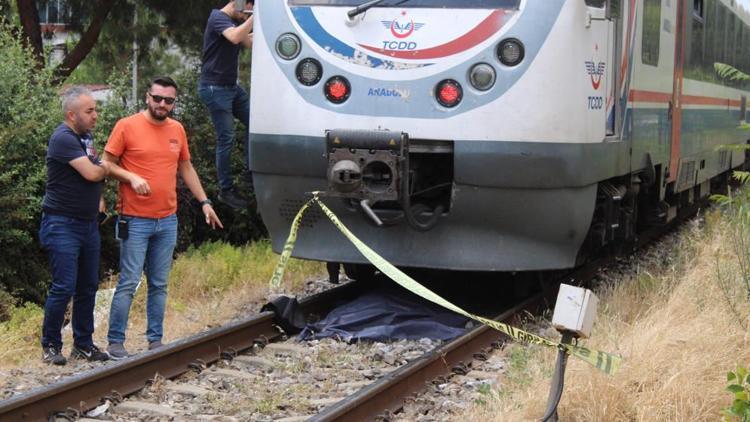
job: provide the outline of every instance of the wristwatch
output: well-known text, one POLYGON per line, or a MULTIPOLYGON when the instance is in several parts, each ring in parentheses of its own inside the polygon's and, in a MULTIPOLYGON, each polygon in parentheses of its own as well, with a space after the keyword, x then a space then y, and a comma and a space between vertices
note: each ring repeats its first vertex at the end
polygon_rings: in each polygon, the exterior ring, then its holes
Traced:
POLYGON ((200 206, 202 207, 202 206, 207 204, 212 206, 213 204, 213 203, 210 199, 206 199, 204 200, 199 202, 200 206))

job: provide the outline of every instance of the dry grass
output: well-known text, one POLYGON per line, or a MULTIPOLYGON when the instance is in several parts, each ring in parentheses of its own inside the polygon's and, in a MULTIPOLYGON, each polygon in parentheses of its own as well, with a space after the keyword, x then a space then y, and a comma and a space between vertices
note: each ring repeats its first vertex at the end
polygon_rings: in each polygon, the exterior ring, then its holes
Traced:
MULTIPOLYGON (((216 326, 243 315, 250 314, 259 310, 249 305, 264 302, 268 296, 268 282, 279 256, 274 254, 268 241, 262 241, 243 247, 235 247, 222 243, 209 243, 188 251, 177 257, 170 275, 167 308, 164 325, 166 342, 174 340, 216 326)), ((8 369, 21 366, 41 366, 39 343, 43 309, 29 304, 27 308, 14 310, 12 320, 0 324, 0 369, 8 369)), ((129 351, 144 350, 146 343, 144 336, 146 324, 145 311, 147 291, 144 280, 135 297, 131 310, 126 345, 129 351)), ((293 259, 289 262, 282 291, 298 291, 306 279, 325 274, 324 264, 293 259)), ((103 282, 99 292, 103 299, 96 312, 95 342, 101 346, 106 346, 108 306, 112 291, 118 279, 114 276, 103 282)), ((65 329, 63 338, 67 350, 72 343, 70 329, 65 329)))
MULTIPOLYGON (((597 349, 622 354, 626 361, 617 376, 609 377, 572 357, 569 361, 564 394, 559 409, 560 420, 591 421, 689 421, 720 420, 721 410, 731 404, 732 396, 724 391, 727 371, 750 362, 747 330, 742 327, 750 315, 747 299, 740 298, 744 304, 743 316, 735 315, 727 304, 727 294, 736 298, 743 290, 728 291, 717 282, 717 267, 727 274, 738 274, 737 261, 727 239, 731 227, 711 213, 705 226, 694 224, 680 233, 677 250, 666 257, 653 250, 650 257, 639 262, 636 274, 605 285, 597 293, 602 301, 592 337, 584 344, 597 349)), ((486 398, 458 420, 496 420, 501 421, 540 420, 545 408, 556 351, 515 345, 509 351, 509 369, 497 379, 500 391, 489 392, 486 398), (525 363, 515 368, 513 354, 523 354, 525 363)))

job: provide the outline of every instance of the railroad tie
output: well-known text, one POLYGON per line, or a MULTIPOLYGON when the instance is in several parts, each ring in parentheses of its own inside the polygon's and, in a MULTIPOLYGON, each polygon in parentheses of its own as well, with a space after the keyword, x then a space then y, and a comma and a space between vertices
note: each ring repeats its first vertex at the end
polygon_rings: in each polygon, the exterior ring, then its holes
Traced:
POLYGON ((200 387, 187 384, 178 384, 171 383, 165 386, 165 388, 168 391, 180 394, 187 395, 195 397, 200 396, 204 396, 213 392, 211 390, 205 389, 200 387))
POLYGON ((373 383, 369 381, 355 381, 357 382, 352 382, 342 383, 338 384, 339 391, 340 390, 349 391, 358 390, 362 388, 371 384, 373 383))
POLYGON ((337 397, 333 398, 327 398, 310 400, 309 402, 312 407, 317 408, 324 408, 336 403, 340 402, 340 401, 345 399, 345 397, 337 397))
POLYGON ((210 371, 209 373, 223 376, 236 378, 249 380, 253 380, 257 379, 255 376, 249 373, 236 370, 227 369, 221 368, 217 368, 210 371))
POLYGON ((316 415, 307 415, 305 416, 298 416, 288 417, 280 419, 274 419, 274 422, 302 422, 307 421, 311 418, 315 416, 316 415))
POLYGON ((147 402, 137 401, 132 401, 128 400, 128 401, 123 402, 114 407, 113 411, 116 413, 148 413, 153 415, 173 417, 177 416, 177 412, 173 409, 169 407, 147 402))
POLYGON ((294 344, 282 343, 270 343, 264 349, 277 355, 298 356, 302 356, 306 354, 309 350, 305 347, 298 345, 294 344))
POLYGON ((241 355, 234 358, 232 362, 241 364, 248 367, 258 369, 264 372, 273 372, 274 368, 274 363, 270 360, 254 356, 241 355))

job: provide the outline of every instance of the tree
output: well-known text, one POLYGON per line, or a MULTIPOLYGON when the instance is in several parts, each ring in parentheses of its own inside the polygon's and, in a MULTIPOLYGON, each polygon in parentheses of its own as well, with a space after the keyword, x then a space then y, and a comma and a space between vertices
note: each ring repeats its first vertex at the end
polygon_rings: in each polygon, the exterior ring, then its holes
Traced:
POLYGON ((201 52, 202 48, 203 31, 209 14, 213 8, 222 8, 229 0, 145 0, 144 3, 153 10, 161 14, 164 19, 164 25, 169 31, 169 35, 183 50, 193 52, 197 54, 201 52))
MULTIPOLYGON (((215 177, 215 144, 213 127, 204 106, 197 95, 199 69, 197 60, 185 60, 185 50, 199 54, 205 21, 212 6, 205 0, 199 11, 180 18, 166 7, 153 7, 145 2, 115 1, 102 23, 96 42, 68 80, 60 70, 45 62, 39 68, 39 56, 30 43, 28 35, 20 23, 22 1, 0 0, 0 81, 0 216, 0 247, 4 252, 0 257, 0 303, 6 290, 17 299, 43 303, 48 279, 47 261, 38 244, 37 236, 46 176, 44 160, 46 141, 62 118, 59 96, 59 83, 108 83, 114 90, 113 99, 124 99, 129 96, 131 51, 135 37, 141 51, 139 65, 143 71, 136 104, 113 100, 101 104, 95 137, 100 150, 116 120, 129 114, 142 105, 146 81, 158 72, 175 75, 181 87, 179 105, 174 116, 184 124, 190 140, 192 160, 210 197, 215 197, 218 189, 215 177), (184 48, 175 49, 173 34, 183 33, 184 48), (166 21, 178 28, 190 28, 172 32, 166 21), (197 23, 185 26, 189 19, 197 23), (138 19, 134 22, 136 7, 138 19)), ((208 230, 199 208, 182 184, 179 189, 180 234, 178 251, 208 240, 222 240, 240 245, 266 234, 256 210, 248 209, 237 212, 221 204, 215 205, 227 229, 220 231, 208 230)), ((93 8, 102 3, 98 0, 66 0, 75 16, 69 30, 85 32, 92 26, 86 16, 94 13, 93 8)), ((102 229, 102 264, 105 271, 117 268, 117 245, 112 236, 114 223, 112 219, 102 229)), ((242 153, 233 154, 233 167, 242 168, 242 153)), ((114 205, 114 189, 107 189, 108 205, 114 205)), ((41 0, 24 6, 46 5, 46 0, 41 0)), ((238 180, 238 186, 242 187, 246 181, 238 180)), ((198 3, 187 0, 188 6, 198 3)))
MULTIPOLYGON (((179 46, 181 50, 195 56, 201 52, 203 29, 211 8, 223 6, 226 0, 156 0, 134 1, 110 0, 64 0, 70 15, 68 30, 80 36, 60 64, 56 65, 53 71, 53 83, 62 84, 94 49, 102 37, 106 37, 109 47, 99 50, 98 57, 100 63, 123 63, 123 55, 129 54, 130 49, 122 47, 132 45, 133 35, 137 36, 141 52, 148 51, 152 41, 159 38, 162 46, 166 37, 179 46), (133 21, 135 7, 142 19, 136 27, 133 21), (153 20, 154 15, 158 17, 158 21, 153 20)), ((26 47, 33 51, 37 70, 49 65, 44 55, 42 30, 39 19, 39 7, 46 7, 50 0, 16 0, 15 5, 11 5, 9 0, 0 0, 0 15, 17 14, 18 21, 26 47)))
MULTIPOLYGON (((80 31, 81 36, 74 48, 64 57, 62 61, 53 71, 53 83, 60 84, 66 80, 73 70, 85 59, 96 43, 105 21, 116 2, 115 0, 89 0, 85 1, 70 1, 72 17, 91 16, 90 22, 82 32, 77 20, 73 21, 71 27, 80 31)), ((38 70, 46 66, 46 62, 43 49, 42 34, 36 0, 17 0, 17 7, 24 38, 25 45, 33 51, 38 70)))

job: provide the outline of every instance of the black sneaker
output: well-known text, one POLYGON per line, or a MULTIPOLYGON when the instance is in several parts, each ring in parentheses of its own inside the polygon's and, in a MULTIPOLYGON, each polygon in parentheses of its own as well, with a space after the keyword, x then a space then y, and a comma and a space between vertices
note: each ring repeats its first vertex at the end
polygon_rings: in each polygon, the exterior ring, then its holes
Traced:
POLYGON ((50 364, 63 366, 68 362, 61 352, 61 349, 56 346, 52 345, 48 345, 43 347, 43 362, 50 364))
POLYGON ((242 198, 233 190, 228 190, 224 191, 221 191, 218 196, 218 200, 234 209, 241 209, 249 207, 248 201, 242 198))
POLYGON ((71 352, 70 359, 83 359, 91 362, 96 361, 104 361, 109 360, 109 355, 106 353, 101 351, 97 346, 92 344, 91 346, 74 346, 71 352))

